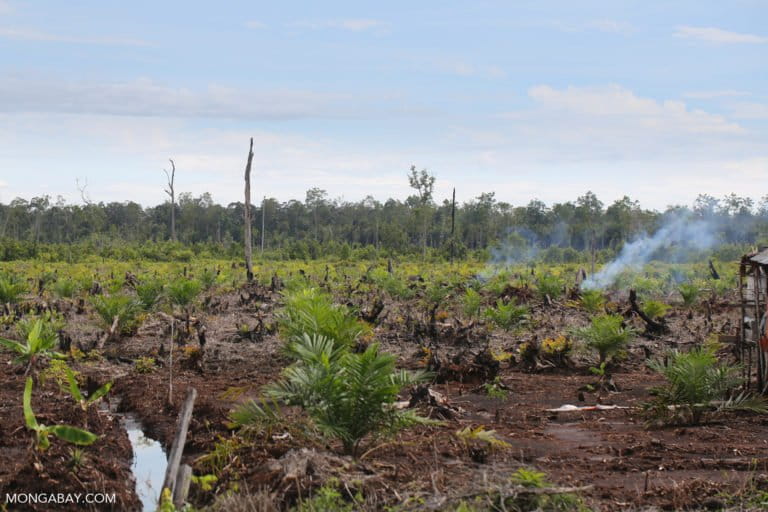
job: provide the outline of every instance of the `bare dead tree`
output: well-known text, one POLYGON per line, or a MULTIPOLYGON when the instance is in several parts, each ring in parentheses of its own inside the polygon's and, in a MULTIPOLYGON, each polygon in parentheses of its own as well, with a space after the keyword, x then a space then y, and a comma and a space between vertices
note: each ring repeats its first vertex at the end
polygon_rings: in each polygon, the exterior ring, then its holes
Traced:
POLYGON ((76 178, 76 186, 80 194, 83 203, 89 206, 93 204, 93 203, 89 195, 87 194, 86 189, 88 185, 88 181, 86 176, 83 186, 81 185, 78 178, 76 178))
POLYGON ((251 217, 251 186, 250 179, 253 154, 253 138, 250 138, 250 145, 245 172, 245 199, 244 224, 245 264, 246 262, 247 281, 250 282, 253 280, 252 260, 252 240, 251 217))
POLYGON ((163 170, 167 178, 167 187, 164 192, 170 197, 171 201, 171 237, 172 241, 176 241, 175 212, 175 190, 174 186, 175 178, 175 165, 173 160, 169 159, 172 168, 170 172, 164 168, 163 170))
POLYGON ((450 259, 451 265, 454 261, 455 243, 455 207, 456 201, 455 192, 455 188, 453 188, 453 192, 451 206, 451 230, 450 253, 450 259))
POLYGON ((265 234, 265 216, 266 200, 266 196, 263 197, 262 206, 261 231, 261 253, 262 259, 264 254, 265 234))

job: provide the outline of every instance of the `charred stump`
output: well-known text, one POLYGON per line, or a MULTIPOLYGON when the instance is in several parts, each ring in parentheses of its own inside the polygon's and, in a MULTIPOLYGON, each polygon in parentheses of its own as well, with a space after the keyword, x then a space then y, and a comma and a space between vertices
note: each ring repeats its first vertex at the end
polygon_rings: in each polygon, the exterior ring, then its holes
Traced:
POLYGON ((664 320, 656 321, 654 320, 642 311, 637 302, 637 296, 636 292, 633 288, 629 294, 630 309, 640 317, 644 322, 646 326, 646 334, 653 336, 657 336, 668 333, 669 329, 664 320))

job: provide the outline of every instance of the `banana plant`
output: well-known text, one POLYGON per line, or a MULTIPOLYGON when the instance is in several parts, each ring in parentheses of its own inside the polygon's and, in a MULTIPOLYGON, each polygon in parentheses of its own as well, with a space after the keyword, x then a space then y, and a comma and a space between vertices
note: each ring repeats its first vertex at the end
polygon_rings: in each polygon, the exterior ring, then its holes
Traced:
MULTIPOLYGON (((69 385, 69 390, 72 397, 80 406, 85 413, 87 413, 88 408, 107 394, 112 389, 113 382, 108 382, 87 397, 84 396, 79 388, 74 372, 69 367, 65 367, 65 371, 69 385)), ((87 414, 86 416, 86 428, 87 426, 87 414)))
POLYGON ((46 356, 60 358, 66 357, 64 355, 52 350, 57 340, 57 334, 44 328, 44 321, 38 318, 28 333, 24 343, 8 339, 0 338, 0 344, 16 353, 15 363, 23 362, 27 364, 26 375, 31 369, 39 356, 46 356))
POLYGON ((34 431, 36 435, 36 446, 39 451, 45 451, 50 445, 49 437, 52 435, 62 440, 76 445, 87 446, 92 444, 99 438, 96 434, 73 426, 65 425, 58 425, 46 426, 38 422, 34 413, 31 407, 31 399, 33 384, 32 377, 27 377, 23 398, 23 409, 25 422, 28 429, 34 431))

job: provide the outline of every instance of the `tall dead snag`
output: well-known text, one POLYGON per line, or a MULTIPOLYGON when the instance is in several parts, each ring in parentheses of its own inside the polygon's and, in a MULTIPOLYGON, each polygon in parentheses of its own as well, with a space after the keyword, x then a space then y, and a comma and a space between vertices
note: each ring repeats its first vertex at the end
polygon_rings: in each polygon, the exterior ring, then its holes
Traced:
POLYGON ((454 261, 455 245, 455 188, 453 188, 452 200, 451 207, 451 228, 450 255, 450 259, 451 265, 454 261))
POLYGON ((167 188, 165 190, 166 194, 170 197, 171 201, 171 240, 176 242, 175 215, 175 190, 174 186, 175 176, 175 165, 173 160, 169 159, 171 166, 171 171, 164 169, 163 170, 167 178, 167 188))
POLYGON ((261 230, 260 251, 263 259, 264 250, 265 238, 265 220, 266 198, 264 195, 262 203, 261 230))
POLYGON ((245 258, 247 277, 247 281, 250 282, 253 280, 252 260, 252 241, 251 218, 251 206, 250 197, 251 193, 250 180, 253 152, 253 137, 250 140, 250 147, 245 170, 245 193, 244 230, 245 258))

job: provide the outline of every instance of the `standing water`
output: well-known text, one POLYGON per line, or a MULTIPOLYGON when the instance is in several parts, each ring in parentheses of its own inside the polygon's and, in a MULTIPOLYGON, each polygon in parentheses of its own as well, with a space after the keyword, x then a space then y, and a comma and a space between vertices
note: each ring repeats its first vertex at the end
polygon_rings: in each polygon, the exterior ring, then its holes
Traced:
POLYGON ((143 512, 149 512, 156 510, 161 492, 167 465, 167 458, 165 452, 159 442, 144 435, 141 423, 130 414, 125 414, 125 425, 132 447, 134 456, 132 470, 136 483, 136 492, 142 504, 143 512))

